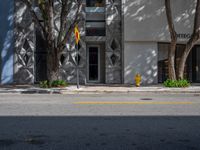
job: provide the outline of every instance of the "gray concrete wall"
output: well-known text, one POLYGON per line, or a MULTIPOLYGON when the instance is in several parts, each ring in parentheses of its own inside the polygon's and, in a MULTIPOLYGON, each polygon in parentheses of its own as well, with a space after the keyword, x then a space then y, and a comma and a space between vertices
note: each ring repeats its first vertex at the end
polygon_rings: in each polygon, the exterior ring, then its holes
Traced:
POLYGON ((21 2, 23 1, 19 0, 15 0, 15 5, 14 3, 15 10, 14 29, 14 36, 15 36, 14 40, 15 44, 14 53, 14 83, 19 84, 33 84, 35 79, 34 76, 34 71, 35 61, 34 57, 35 47, 35 26, 30 13, 26 5, 21 2))
POLYGON ((125 44, 124 55, 124 67, 125 65, 124 72, 124 80, 125 84, 134 84, 134 78, 137 72, 138 73, 142 75, 142 84, 144 85, 149 84, 153 84, 157 83, 157 64, 158 58, 157 43, 153 42, 129 42, 125 44))
MULTIPOLYGON (((159 52, 160 56, 158 58, 158 42, 170 42, 170 34, 169 34, 167 22, 165 10, 164 0, 124 0, 124 83, 129 84, 134 84, 134 77, 136 73, 140 73, 142 76, 144 85, 157 83, 158 66, 157 63, 158 59, 163 59, 167 53, 163 51, 159 52)), ((194 13, 195 9, 195 0, 173 0, 172 3, 173 20, 174 20, 176 30, 178 34, 191 34, 193 26, 194 13)), ((179 43, 184 43, 189 39, 186 37, 181 37, 177 39, 179 43)))
MULTIPOLYGON (((124 9, 125 37, 125 41, 168 41, 171 39, 170 38, 167 25, 166 15, 165 11, 164 0, 125 0, 124 9)), ((193 26, 193 17, 195 6, 195 0, 173 0, 172 3, 172 10, 174 18, 175 26, 176 29, 178 34, 190 34, 192 30, 193 26)), ((179 41, 185 41, 185 38, 179 38, 179 41)))
POLYGON ((1 58, 0 56, 1 65, 0 70, 1 68, 0 75, 1 79, 0 83, 3 84, 9 84, 13 82, 13 22, 14 4, 13 0, 1 0, 0 9, 0 24, 1 22, 0 29, 0 46, 1 58))

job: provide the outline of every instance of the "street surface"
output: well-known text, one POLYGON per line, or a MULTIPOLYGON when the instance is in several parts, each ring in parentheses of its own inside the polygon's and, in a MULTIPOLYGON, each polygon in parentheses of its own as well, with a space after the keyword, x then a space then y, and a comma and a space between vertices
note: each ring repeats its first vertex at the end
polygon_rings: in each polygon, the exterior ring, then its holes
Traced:
POLYGON ((128 94, 102 94, 88 95, 84 94, 80 95, 40 95, 0 94, 0 150, 200 150, 200 94, 168 94, 130 93, 128 94))

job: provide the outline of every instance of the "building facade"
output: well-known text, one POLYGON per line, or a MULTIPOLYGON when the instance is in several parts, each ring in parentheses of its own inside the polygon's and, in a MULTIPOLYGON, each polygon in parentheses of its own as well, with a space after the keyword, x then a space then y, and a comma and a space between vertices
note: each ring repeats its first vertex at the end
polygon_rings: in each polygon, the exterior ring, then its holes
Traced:
MULTIPOLYGON (((78 48, 78 54, 77 54, 73 35, 63 52, 60 59, 60 78, 70 83, 76 83, 76 61, 78 57, 78 64, 80 80, 81 84, 134 84, 134 75, 139 72, 142 76, 142 85, 155 84, 162 82, 166 79, 167 61, 167 55, 169 47, 170 37, 167 25, 164 3, 165 1, 155 0, 84 0, 79 15, 79 27, 81 35, 81 39, 78 48)), ((1 69, 1 84, 33 84, 46 79, 46 51, 43 40, 34 24, 26 7, 18 0, 11 0, 0 5, 0 21, 3 22, 0 29, 1 69)), ((177 61, 184 46, 192 32, 195 4, 195 0, 176 0, 172 2, 172 9, 174 18, 175 26, 178 35, 177 56, 177 61)), ((197 44, 193 49, 189 57, 187 65, 186 74, 187 78, 194 82, 200 82, 200 49, 197 44)), ((59 0, 55 4, 56 15, 55 16, 55 23, 59 28, 60 5, 59 0)), ((69 22, 73 20, 73 12, 76 8, 76 1, 73 0, 72 10, 67 18, 69 22)), ((57 29, 55 29, 55 34, 57 33, 57 29)))

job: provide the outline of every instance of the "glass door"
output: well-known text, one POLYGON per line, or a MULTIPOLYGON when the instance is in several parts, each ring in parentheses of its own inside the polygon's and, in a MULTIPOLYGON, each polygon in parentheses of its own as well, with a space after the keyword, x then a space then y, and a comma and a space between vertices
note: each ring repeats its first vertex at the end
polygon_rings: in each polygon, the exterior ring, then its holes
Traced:
POLYGON ((99 47, 100 46, 89 46, 88 49, 88 78, 89 82, 99 82, 100 80, 100 65, 99 61, 100 63, 99 47))

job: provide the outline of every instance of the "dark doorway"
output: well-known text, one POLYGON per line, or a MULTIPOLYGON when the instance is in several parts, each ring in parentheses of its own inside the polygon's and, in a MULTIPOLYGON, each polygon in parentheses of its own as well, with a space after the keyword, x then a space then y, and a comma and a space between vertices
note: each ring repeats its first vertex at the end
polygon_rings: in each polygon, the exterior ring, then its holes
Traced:
MULTIPOLYGON (((200 47, 199 45, 195 45, 197 46, 194 46, 189 55, 186 62, 184 74, 185 79, 189 80, 191 82, 196 83, 200 83, 200 47)), ((159 56, 158 61, 158 81, 159 83, 163 83, 168 77, 168 52, 170 47, 170 43, 158 43, 159 56)), ((175 66, 177 70, 178 64, 179 63, 182 52, 184 50, 185 46, 184 44, 177 44, 176 53, 175 66)))
MULTIPOLYGON (((158 75, 158 82, 161 83, 162 83, 168 79, 168 52, 170 48, 170 43, 158 43, 158 75)), ((192 78, 191 74, 192 72, 192 68, 191 70, 189 69, 193 67, 192 66, 191 64, 192 60, 191 53, 190 53, 187 59, 185 66, 184 74, 184 78, 192 82, 192 78)), ((185 44, 177 44, 176 48, 175 61, 175 67, 177 71, 178 69, 178 65, 183 51, 185 47, 185 44)))
POLYGON ((100 68, 100 64, 99 61, 100 63, 99 47, 100 46, 95 46, 95 45, 93 46, 89 46, 88 49, 88 78, 89 82, 99 82, 100 78, 99 72, 100 68))
POLYGON ((195 46, 192 51, 193 51, 192 55, 194 56, 192 56, 193 62, 192 60, 193 66, 193 70, 192 68, 193 72, 193 82, 198 82, 199 84, 200 80, 200 46, 195 46))
POLYGON ((47 57, 47 51, 45 46, 45 42, 41 35, 39 31, 36 31, 36 43, 35 60, 35 81, 36 83, 42 81, 47 80, 47 60, 46 55, 47 57))

